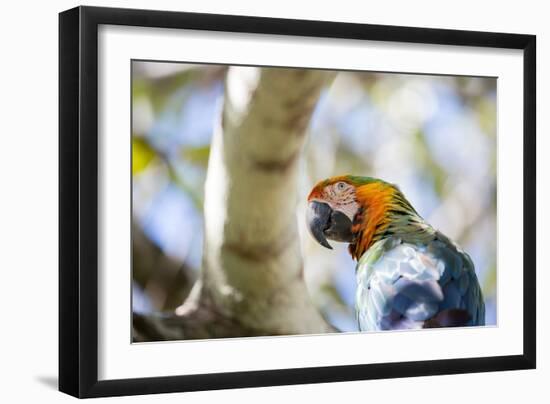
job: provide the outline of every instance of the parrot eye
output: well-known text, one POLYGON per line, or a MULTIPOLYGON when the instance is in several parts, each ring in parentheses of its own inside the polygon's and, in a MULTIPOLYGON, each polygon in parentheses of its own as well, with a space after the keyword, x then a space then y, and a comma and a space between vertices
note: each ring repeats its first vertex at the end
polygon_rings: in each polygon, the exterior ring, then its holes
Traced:
POLYGON ((343 182, 338 182, 337 184, 337 188, 339 191, 343 191, 346 187, 346 184, 343 182))

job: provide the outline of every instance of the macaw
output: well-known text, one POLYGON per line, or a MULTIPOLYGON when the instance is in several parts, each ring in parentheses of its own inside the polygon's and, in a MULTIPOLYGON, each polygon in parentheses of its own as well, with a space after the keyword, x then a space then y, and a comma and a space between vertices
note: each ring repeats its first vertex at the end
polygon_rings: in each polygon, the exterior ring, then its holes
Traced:
POLYGON ((347 175, 329 178, 316 184, 308 196, 308 204, 306 217, 308 229, 315 240, 324 247, 333 249, 326 239, 349 243, 348 251, 356 262, 356 279, 357 283, 355 304, 359 330, 366 331, 485 325, 485 307, 480 287, 471 258, 456 244, 425 221, 412 206, 397 186, 375 178, 347 175))

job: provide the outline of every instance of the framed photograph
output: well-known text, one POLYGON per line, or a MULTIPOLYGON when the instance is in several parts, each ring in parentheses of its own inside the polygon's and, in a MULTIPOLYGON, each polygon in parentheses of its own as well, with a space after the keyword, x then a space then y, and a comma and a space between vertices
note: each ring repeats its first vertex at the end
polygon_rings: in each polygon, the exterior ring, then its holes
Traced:
POLYGON ((535 316, 535 99, 536 36, 528 35, 142 10, 79 7, 59 14, 60 145, 59 390, 77 397, 91 397, 510 370, 536 367, 535 316))

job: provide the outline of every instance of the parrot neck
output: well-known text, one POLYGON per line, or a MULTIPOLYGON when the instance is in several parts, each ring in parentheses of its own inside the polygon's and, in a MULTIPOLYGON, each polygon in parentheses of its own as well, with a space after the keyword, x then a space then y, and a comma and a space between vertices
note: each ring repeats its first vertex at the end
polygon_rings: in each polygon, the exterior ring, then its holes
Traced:
POLYGON ((360 207, 354 218, 352 230, 356 238, 348 247, 350 253, 355 260, 359 260, 364 253, 376 242, 392 236, 396 236, 410 240, 415 239, 421 240, 430 239, 435 231, 423 220, 397 187, 387 183, 382 182, 368 184, 357 188, 356 198, 360 207))

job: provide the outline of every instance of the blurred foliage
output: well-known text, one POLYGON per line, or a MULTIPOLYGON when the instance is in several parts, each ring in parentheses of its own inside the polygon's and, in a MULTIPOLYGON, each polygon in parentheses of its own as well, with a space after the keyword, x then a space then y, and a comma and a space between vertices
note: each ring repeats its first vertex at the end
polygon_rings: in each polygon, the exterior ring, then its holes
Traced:
POLYGON ((133 175, 138 174, 146 169, 150 162, 156 157, 156 153, 148 143, 142 139, 136 136, 133 136, 132 141, 132 171, 133 175))
MULTIPOLYGON (((332 85, 323 91, 309 126, 299 186, 300 196, 297 208, 305 262, 305 276, 310 294, 325 317, 341 330, 350 331, 357 330, 354 314, 355 266, 343 244, 336 244, 334 252, 320 248, 307 234, 303 219, 307 193, 319 179, 346 173, 374 176, 398 184, 420 214, 430 223, 458 242, 472 256, 486 301, 488 324, 496 324, 496 166, 496 79, 490 78, 360 72, 340 72, 332 85)), ((225 66, 151 62, 133 62, 132 98, 133 154, 133 215, 144 234, 170 258, 196 274, 200 268, 202 254, 204 185, 213 129, 218 119, 223 98, 225 66)), ((134 306, 159 311, 166 305, 145 285, 135 285, 134 306)))
POLYGON ((195 164, 205 168, 207 167, 209 157, 210 153, 210 146, 208 145, 206 146, 194 147, 190 147, 183 149, 181 157, 186 160, 193 164, 195 164))

